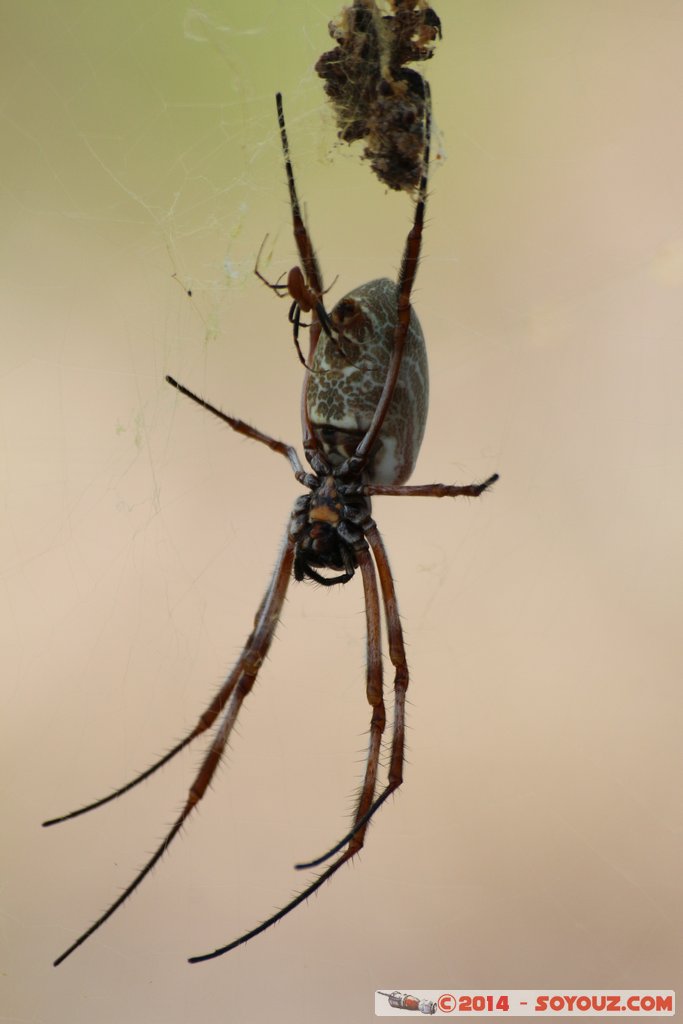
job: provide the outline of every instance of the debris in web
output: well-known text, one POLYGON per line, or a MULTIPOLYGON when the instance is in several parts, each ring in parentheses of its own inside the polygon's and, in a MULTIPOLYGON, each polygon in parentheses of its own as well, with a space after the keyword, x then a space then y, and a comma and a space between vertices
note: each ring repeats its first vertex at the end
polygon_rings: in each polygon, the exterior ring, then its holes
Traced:
POLYGON ((430 59, 441 36, 441 21, 426 0, 356 0, 329 23, 329 31, 336 44, 335 48, 321 55, 314 68, 325 83, 325 90, 335 109, 339 138, 348 143, 363 139, 367 142, 364 153, 377 177, 392 189, 410 191, 417 188, 422 173, 424 146, 425 85, 423 77, 415 70, 404 65, 430 59))

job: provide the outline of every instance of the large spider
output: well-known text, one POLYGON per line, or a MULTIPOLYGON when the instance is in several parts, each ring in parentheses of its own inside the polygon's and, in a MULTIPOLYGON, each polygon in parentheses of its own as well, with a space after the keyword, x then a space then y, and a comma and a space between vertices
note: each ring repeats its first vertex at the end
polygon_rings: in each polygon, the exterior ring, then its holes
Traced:
POLYGON ((168 383, 239 432, 285 456, 306 493, 295 501, 277 563, 254 621, 254 628, 233 669, 192 730, 156 763, 108 796, 43 824, 52 825, 88 812, 115 799, 147 779, 203 733, 215 726, 215 733, 182 810, 154 854, 111 906, 54 961, 57 966, 88 938, 127 900, 163 855, 205 793, 221 761, 240 710, 272 642, 292 573, 298 581, 308 578, 327 587, 349 582, 359 568, 364 588, 367 640, 366 692, 371 711, 367 759, 351 829, 323 855, 296 868, 312 868, 332 858, 332 863, 282 909, 248 932, 208 954, 190 958, 193 963, 220 956, 265 931, 307 899, 361 850, 371 818, 402 782, 404 755, 404 711, 409 677, 395 589, 384 544, 370 510, 373 495, 432 496, 478 496, 497 480, 497 473, 481 484, 404 486, 414 467, 423 435, 427 410, 427 361, 423 333, 409 302, 418 266, 426 200, 430 127, 430 102, 426 92, 423 166, 412 228, 408 234, 397 284, 383 278, 364 284, 342 298, 328 315, 324 308, 322 275, 301 212, 291 163, 281 96, 275 97, 295 235, 301 264, 289 272, 287 285, 270 286, 288 291, 293 303, 290 312, 297 347, 301 311, 310 315, 310 346, 303 388, 302 417, 304 454, 313 472, 305 471, 295 449, 226 414, 167 376, 168 383), (376 794, 379 759, 386 717, 383 694, 380 595, 387 627, 389 655, 394 667, 394 720, 387 782, 376 794))

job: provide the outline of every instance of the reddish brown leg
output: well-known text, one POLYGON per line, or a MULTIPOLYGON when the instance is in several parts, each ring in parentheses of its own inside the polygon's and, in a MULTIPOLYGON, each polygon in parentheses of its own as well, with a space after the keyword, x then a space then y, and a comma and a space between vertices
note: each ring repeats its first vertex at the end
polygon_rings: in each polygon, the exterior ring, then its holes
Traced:
POLYGON ((393 397, 400 370, 405 342, 410 324, 411 305, 410 299, 419 263, 426 203, 431 129, 431 104, 429 88, 425 81, 425 141, 423 166, 413 224, 406 241, 398 283, 397 318, 394 334, 392 352, 382 393, 366 435, 354 453, 339 470, 339 476, 349 475, 360 475, 374 447, 393 397))
POLYGON ((409 673, 395 587, 386 550, 377 526, 374 521, 365 534, 371 547, 377 566, 385 611, 390 659, 395 669, 394 686, 394 715, 389 772, 387 786, 370 810, 370 817, 388 797, 403 782, 403 768, 405 753, 405 710, 406 694, 409 682, 409 673))
MULTIPOLYGON (((309 350, 304 365, 311 367, 323 324, 321 317, 326 320, 321 298, 325 293, 322 276, 312 242, 304 223, 295 183, 291 160, 282 101, 282 96, 279 92, 276 96, 276 105, 287 178, 295 239, 304 273, 307 292, 315 296, 318 302, 307 301, 312 312, 309 334, 309 350)), ((305 399, 308 377, 310 370, 306 368, 301 401, 301 417, 304 452, 318 472, 330 471, 313 431, 308 416, 305 399)))
POLYGON ((190 958, 191 964, 218 957, 249 941, 275 924, 290 913, 313 894, 362 848, 373 804, 382 738, 386 717, 383 695, 383 678, 381 652, 381 621, 377 580, 372 558, 368 549, 364 548, 356 552, 363 579, 366 611, 367 635, 367 659, 366 692, 372 711, 366 768, 358 799, 353 829, 349 835, 347 848, 323 873, 284 907, 255 928, 226 945, 206 954, 190 958))
POLYGON ((304 223, 296 188, 287 135, 281 93, 276 93, 276 103, 281 140, 285 163, 292 215, 294 234, 301 261, 309 289, 319 297, 323 294, 322 277, 310 237, 304 223))
MULTIPOLYGON (((366 768, 358 799, 354 821, 355 826, 364 818, 373 801, 376 786, 381 744, 386 722, 386 711, 383 696, 383 674, 381 640, 381 617, 376 573, 371 554, 367 548, 355 551, 363 580, 366 615, 366 696, 372 710, 366 768)), ((362 847, 365 833, 365 827, 360 830, 354 830, 354 835, 349 847, 349 856, 353 856, 362 847)))
POLYGON ((288 459, 297 479, 306 485, 310 476, 303 469, 296 449, 292 446, 271 437, 237 418, 230 416, 181 384, 168 374, 164 380, 182 394, 229 425, 233 430, 261 443, 288 459))
MULTIPOLYGON (((272 579, 255 621, 254 629, 235 667, 191 734, 173 751, 176 752, 215 722, 222 710, 223 715, 211 745, 191 786, 183 809, 155 852, 123 892, 100 917, 57 958, 55 966, 61 963, 107 921, 134 892, 164 854, 190 814, 203 797, 222 759, 233 727, 245 698, 250 691, 263 661, 270 647, 292 573, 295 542, 288 534, 279 557, 272 579)), ((168 756, 150 770, 109 797, 61 819, 54 819, 50 824, 89 810, 126 791, 168 760, 168 756)))
POLYGON ((479 484, 461 485, 448 485, 436 483, 432 484, 399 486, 393 485, 362 485, 359 492, 366 496, 409 496, 448 497, 465 496, 478 497, 499 479, 499 475, 495 473, 483 482, 479 484))
POLYGON ((409 674, 395 588, 391 574, 387 553, 376 524, 372 521, 365 532, 377 565, 385 612, 390 658, 395 668, 394 689, 394 717, 389 771, 387 784, 378 797, 361 813, 360 805, 352 830, 322 856, 311 862, 295 865, 299 870, 317 866, 336 854, 348 843, 352 847, 358 835, 364 836, 369 821, 388 798, 402 784, 405 740, 405 703, 409 674))

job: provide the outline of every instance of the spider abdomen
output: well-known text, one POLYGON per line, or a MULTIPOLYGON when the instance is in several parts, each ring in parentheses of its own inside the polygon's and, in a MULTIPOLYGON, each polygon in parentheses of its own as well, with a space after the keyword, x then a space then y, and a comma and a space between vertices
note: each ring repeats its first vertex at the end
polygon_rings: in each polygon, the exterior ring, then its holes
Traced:
MULTIPOLYGON (((306 388, 306 407, 313 432, 333 467, 339 465, 354 452, 370 426, 385 383, 397 321, 397 287, 390 279, 381 278, 359 286, 341 299, 330 312, 331 336, 321 331, 306 388)), ((401 484, 409 478, 414 468, 423 438, 428 408, 428 366, 424 337, 417 316, 412 310, 397 384, 375 447, 364 472, 366 480, 380 484, 401 484)))

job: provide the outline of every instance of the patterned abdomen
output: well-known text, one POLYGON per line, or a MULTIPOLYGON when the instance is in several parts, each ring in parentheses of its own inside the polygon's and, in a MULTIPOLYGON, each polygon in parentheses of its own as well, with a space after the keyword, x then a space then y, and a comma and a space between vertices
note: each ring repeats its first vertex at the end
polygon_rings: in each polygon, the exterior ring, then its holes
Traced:
MULTIPOLYGON (((313 432, 333 467, 339 465, 353 453, 369 427, 386 379, 397 318, 397 287, 390 279, 382 278, 367 283, 355 289, 339 301, 330 313, 333 337, 321 332, 306 387, 306 407, 313 432)), ((414 468, 424 434, 428 405, 428 368, 424 337, 417 317, 412 309, 397 385, 376 445, 364 475, 368 481, 379 484, 401 484, 409 478, 414 468)))

